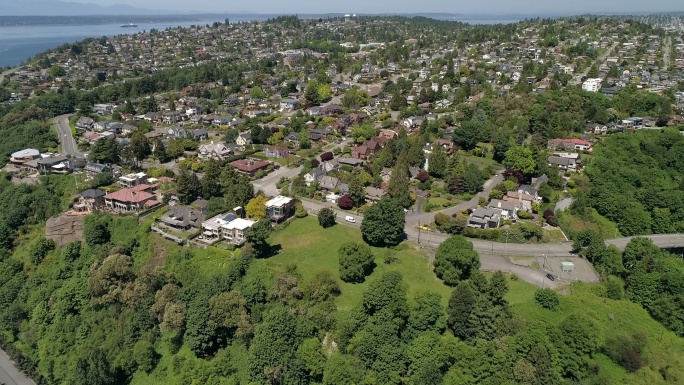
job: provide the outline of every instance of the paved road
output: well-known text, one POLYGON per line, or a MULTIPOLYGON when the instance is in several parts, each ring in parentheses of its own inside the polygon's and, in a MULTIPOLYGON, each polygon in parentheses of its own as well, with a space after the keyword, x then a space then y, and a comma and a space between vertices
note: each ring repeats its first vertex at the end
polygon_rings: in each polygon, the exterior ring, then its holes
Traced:
POLYGON ((663 55, 664 69, 669 72, 670 66, 670 58, 671 60, 670 54, 671 56, 672 41, 670 37, 666 37, 665 39, 663 51, 663 55))
MULTIPOLYGON (((486 181, 483 187, 483 191, 477 194, 470 200, 449 208, 439 211, 450 216, 467 209, 472 209, 477 207, 480 197, 488 198, 488 195, 495 186, 502 182, 504 178, 500 172, 486 181)), ((422 224, 430 223, 434 221, 434 216, 437 212, 424 213, 420 212, 420 213, 411 214, 407 215, 407 227, 417 227, 419 223, 422 224)))
POLYGON ((0 74, 0 84, 2 84, 4 80, 5 77, 10 75, 17 71, 18 71, 19 67, 15 67, 15 68, 10 69, 1 73, 0 74))
POLYGON ((0 384, 13 385, 36 385, 33 381, 27 377, 22 373, 15 367, 13 362, 10 358, 4 351, 0 350, 0 384))
POLYGON ((615 42, 610 48, 606 50, 604 54, 597 58, 595 62, 591 65, 586 68, 581 74, 575 76, 574 81, 573 81, 575 85, 582 85, 582 78, 587 76, 589 71, 593 65, 600 66, 612 53, 617 46, 619 42, 615 42))
POLYGON ((262 190, 266 196, 276 196, 280 193, 277 187, 277 183, 283 178, 291 178, 299 174, 302 170, 302 166, 292 169, 286 167, 282 167, 279 169, 272 172, 266 176, 262 178, 252 182, 252 184, 254 187, 255 191, 262 190))
POLYGON ((74 157, 83 157, 85 154, 79 151, 76 143, 71 131, 69 120, 70 114, 68 115, 62 115, 54 118, 55 126, 58 134, 61 147, 61 153, 64 155, 70 155, 74 157))

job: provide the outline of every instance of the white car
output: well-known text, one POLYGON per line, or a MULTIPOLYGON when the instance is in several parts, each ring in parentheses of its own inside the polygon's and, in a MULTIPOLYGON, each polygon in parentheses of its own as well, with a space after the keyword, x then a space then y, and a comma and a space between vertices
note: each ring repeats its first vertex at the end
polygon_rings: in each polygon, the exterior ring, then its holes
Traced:
POLYGON ((352 223, 355 223, 356 221, 354 217, 350 216, 346 216, 345 219, 345 221, 352 223))

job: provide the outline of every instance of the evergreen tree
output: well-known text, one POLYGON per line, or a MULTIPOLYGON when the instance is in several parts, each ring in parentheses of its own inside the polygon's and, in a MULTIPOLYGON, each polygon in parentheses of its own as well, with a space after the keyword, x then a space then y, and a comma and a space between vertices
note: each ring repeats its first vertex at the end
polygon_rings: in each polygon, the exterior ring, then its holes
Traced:
POLYGON ((359 176, 354 172, 350 177, 348 182, 349 188, 349 192, 348 194, 351 199, 356 207, 362 206, 365 201, 365 190, 362 184, 359 176))
POLYGON ((202 194, 205 199, 209 199, 212 197, 218 197, 222 195, 220 176, 221 178, 221 170, 218 164, 214 159, 210 159, 205 168, 205 174, 202 180, 202 194))
POLYGON ((442 178, 446 175, 447 161, 447 156, 443 146, 437 144, 433 149, 432 153, 429 158, 429 163, 428 161, 430 175, 437 178, 442 178))
POLYGON ((409 189, 409 180, 408 167, 405 162, 400 159, 396 166, 394 168, 388 186, 388 196, 400 203, 404 208, 408 208, 413 204, 413 200, 411 197, 409 189))
POLYGON ((452 293, 447 308, 447 324, 455 336, 463 340, 471 340, 474 336, 474 327, 470 322, 471 316, 474 312, 478 301, 478 294, 469 281, 460 281, 452 293))
POLYGON ((181 169, 180 174, 177 180, 177 194, 179 201, 183 204, 189 204, 198 198, 202 192, 202 186, 197 176, 194 172, 183 169, 181 169))
POLYGON ((151 152, 150 144, 147 138, 139 131, 135 131, 132 136, 128 148, 131 154, 135 160, 138 166, 151 152))
POLYGON ((164 145, 161 140, 162 139, 157 139, 155 142, 153 155, 161 162, 163 163, 167 161, 168 157, 165 146, 164 145))

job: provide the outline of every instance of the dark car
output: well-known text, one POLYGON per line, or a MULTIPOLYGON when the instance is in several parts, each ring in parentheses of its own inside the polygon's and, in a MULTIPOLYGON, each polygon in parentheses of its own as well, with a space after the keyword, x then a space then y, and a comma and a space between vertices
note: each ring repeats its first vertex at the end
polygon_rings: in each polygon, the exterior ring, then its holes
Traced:
POLYGON ((553 275, 549 273, 547 273, 546 276, 549 280, 554 281, 555 281, 556 277, 553 275))

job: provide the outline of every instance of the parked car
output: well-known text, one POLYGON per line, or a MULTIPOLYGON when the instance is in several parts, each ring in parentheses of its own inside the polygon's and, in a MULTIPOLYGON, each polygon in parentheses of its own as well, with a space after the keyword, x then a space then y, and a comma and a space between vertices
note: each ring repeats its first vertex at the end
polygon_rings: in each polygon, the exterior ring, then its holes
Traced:
POLYGON ((352 223, 355 223, 356 221, 354 217, 350 216, 346 216, 345 219, 345 221, 352 223))
POLYGON ((549 273, 547 273, 546 276, 549 280, 554 281, 555 281, 555 278, 557 278, 553 275, 549 273))

